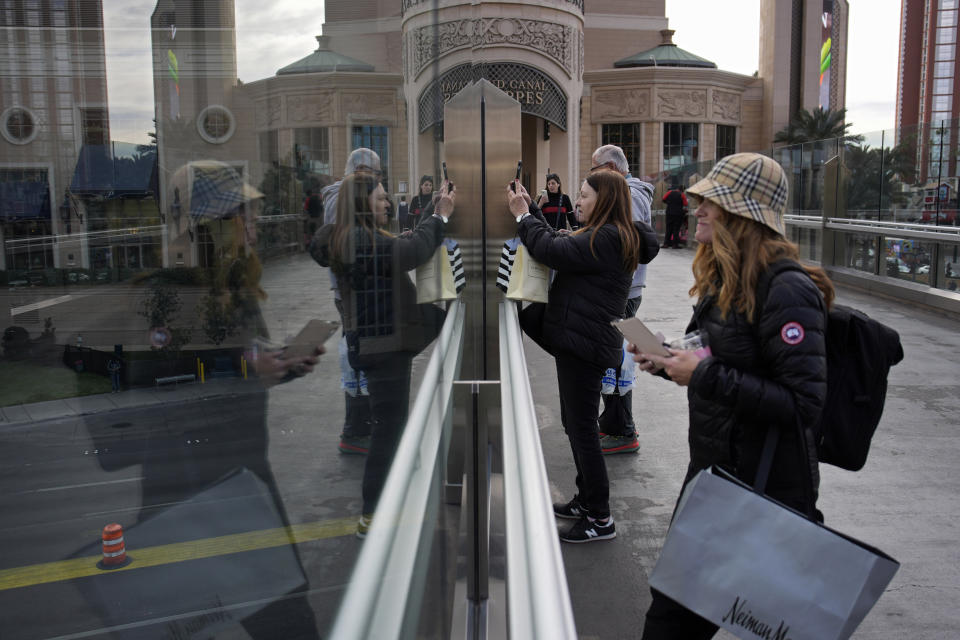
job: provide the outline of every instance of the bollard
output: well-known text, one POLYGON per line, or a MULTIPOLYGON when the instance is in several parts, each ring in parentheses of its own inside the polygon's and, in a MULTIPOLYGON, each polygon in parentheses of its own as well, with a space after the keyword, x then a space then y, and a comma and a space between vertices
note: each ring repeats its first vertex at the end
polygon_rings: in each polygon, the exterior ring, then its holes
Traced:
POLYGON ((114 569, 126 566, 132 561, 126 554, 122 526, 115 523, 105 525, 102 535, 102 559, 97 563, 97 567, 101 569, 114 569))
POLYGON ((200 362, 200 382, 203 383, 205 382, 204 371, 204 363, 200 362))

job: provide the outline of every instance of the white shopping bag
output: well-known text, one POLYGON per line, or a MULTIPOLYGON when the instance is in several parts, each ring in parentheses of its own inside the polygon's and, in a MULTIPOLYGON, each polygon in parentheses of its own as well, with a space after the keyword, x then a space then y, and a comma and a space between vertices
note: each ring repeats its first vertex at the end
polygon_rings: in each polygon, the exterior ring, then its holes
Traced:
POLYGON ((723 471, 716 468, 700 472, 687 486, 680 500, 658 562, 648 581, 653 588, 741 638, 789 638, 793 640, 836 640, 849 638, 885 590, 900 565, 896 560, 869 546, 826 527, 755 491, 723 471))

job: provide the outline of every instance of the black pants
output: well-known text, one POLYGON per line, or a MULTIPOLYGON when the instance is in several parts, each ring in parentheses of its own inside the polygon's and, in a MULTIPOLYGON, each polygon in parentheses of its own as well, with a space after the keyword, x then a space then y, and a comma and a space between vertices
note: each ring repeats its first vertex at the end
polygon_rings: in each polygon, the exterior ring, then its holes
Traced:
POLYGON ((561 411, 561 420, 570 443, 577 472, 576 483, 580 503, 587 514, 595 518, 606 518, 609 514, 609 481, 596 427, 598 403, 604 367, 583 360, 566 352, 561 352, 556 359, 561 411))
POLYGON ((385 358, 374 366, 366 370, 372 412, 375 419, 371 432, 371 443, 364 470, 362 489, 364 514, 373 514, 380 496, 398 444, 408 417, 412 354, 398 353, 385 358))
POLYGON ((680 233, 684 218, 684 214, 667 214, 665 222, 665 236, 663 246, 668 247, 672 246, 675 247, 679 245, 680 241, 680 233))
MULTIPOLYGON (((614 394, 602 394, 603 409, 598 421, 599 431, 609 435, 630 437, 636 435, 636 428, 632 415, 632 391, 627 391, 621 395, 619 389, 615 389, 614 394)), ((635 315, 640 305, 642 296, 638 296, 627 300, 623 318, 629 318, 635 315)), ((618 366, 616 370, 617 381, 622 376, 622 368, 618 366)))
POLYGON ((642 640, 707 640, 713 637, 718 630, 717 626, 652 588, 653 601, 647 612, 642 636, 642 640))

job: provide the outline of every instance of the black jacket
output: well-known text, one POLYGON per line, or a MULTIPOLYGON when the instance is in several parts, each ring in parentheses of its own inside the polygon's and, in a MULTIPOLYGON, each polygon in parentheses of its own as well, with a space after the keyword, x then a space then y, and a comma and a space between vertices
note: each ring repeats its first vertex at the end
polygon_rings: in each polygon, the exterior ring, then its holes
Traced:
MULTIPOLYGON (((532 215, 523 219, 519 225, 518 234, 524 245, 534 259, 556 272, 540 327, 533 329, 540 334, 535 337, 526 324, 523 328, 553 355, 562 350, 606 368, 619 366, 622 360, 622 334, 609 323, 621 318, 625 308, 634 269, 624 270, 619 232, 614 225, 605 225, 597 229, 591 252, 592 230, 577 234, 561 234, 550 227, 535 208, 531 206, 532 215)), ((645 253, 645 244, 641 242, 641 263, 653 258, 645 253)), ((650 226, 637 222, 641 237, 650 226)))
POLYGON ((353 230, 353 263, 344 265, 331 265, 330 238, 335 225, 325 225, 317 231, 308 249, 315 260, 322 266, 331 267, 337 277, 342 297, 342 317, 352 365, 358 368, 365 366, 359 357, 396 352, 418 353, 438 332, 443 319, 442 309, 430 304, 419 305, 416 301, 416 288, 406 273, 427 262, 442 242, 445 227, 439 218, 429 216, 408 236, 370 235, 359 227, 353 230))
POLYGON ((697 304, 687 332, 698 329, 707 334, 712 355, 702 360, 694 371, 688 388, 690 465, 687 479, 713 464, 724 466, 746 482, 753 483, 767 428, 778 428, 781 433, 766 493, 799 510, 814 506, 819 478, 812 429, 816 426, 826 397, 825 305, 820 291, 805 273, 790 271, 776 275, 770 282, 769 292, 755 324, 749 324, 743 315, 731 310, 724 320, 710 296, 697 304))

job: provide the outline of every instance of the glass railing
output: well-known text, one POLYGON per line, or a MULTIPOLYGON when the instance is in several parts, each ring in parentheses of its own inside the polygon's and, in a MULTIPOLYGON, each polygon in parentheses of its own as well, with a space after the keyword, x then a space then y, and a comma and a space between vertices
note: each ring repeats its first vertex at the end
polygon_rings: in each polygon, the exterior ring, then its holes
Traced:
MULTIPOLYGON (((945 120, 904 129, 873 132, 774 148, 765 152, 780 163, 789 179, 788 237, 799 245, 803 259, 829 266, 882 276, 892 282, 907 282, 953 292, 959 287, 957 260, 960 255, 960 220, 958 200, 958 120, 945 120)), ((715 161, 683 166, 651 177, 655 185, 654 208, 658 224, 662 224, 662 195, 675 186, 689 186, 708 173, 715 161)), ((691 212, 687 219, 691 230, 696 226, 691 212)))
POLYGON ((452 591, 446 583, 450 567, 443 551, 450 543, 443 533, 450 535, 457 530, 456 521, 444 523, 443 494, 447 452, 451 437, 454 385, 459 373, 463 347, 464 309, 460 301, 454 301, 448 310, 446 320, 423 376, 377 508, 331 632, 330 638, 384 638, 444 637, 451 631, 452 591))

